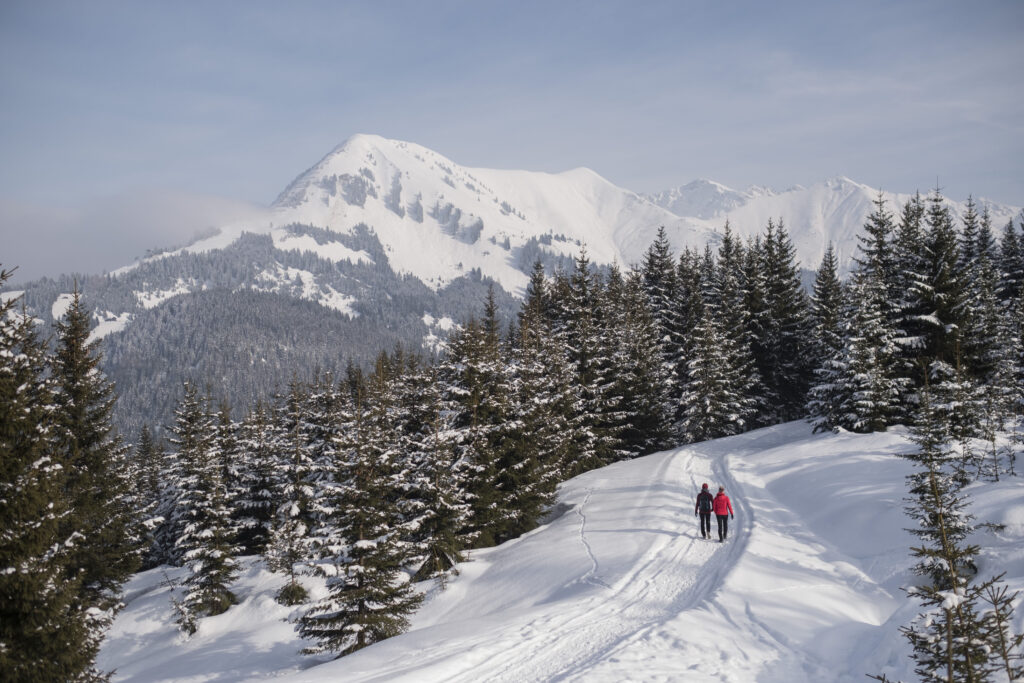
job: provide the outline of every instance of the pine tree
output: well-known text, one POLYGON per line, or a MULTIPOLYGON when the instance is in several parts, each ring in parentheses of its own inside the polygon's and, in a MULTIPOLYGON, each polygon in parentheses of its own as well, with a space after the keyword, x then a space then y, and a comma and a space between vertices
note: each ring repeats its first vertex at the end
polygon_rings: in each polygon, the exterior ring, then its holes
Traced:
POLYGON ((347 465, 339 477, 339 534, 347 541, 345 550, 332 565, 320 564, 319 571, 327 575, 328 596, 316 603, 301 617, 298 628, 303 638, 316 640, 317 644, 304 650, 311 654, 329 652, 342 656, 404 631, 408 626, 407 616, 413 612, 423 599, 407 581, 400 581, 401 566, 409 559, 409 546, 403 542, 399 509, 395 503, 394 462, 397 454, 385 433, 389 397, 385 396, 386 375, 380 371, 371 382, 371 402, 364 410, 361 396, 356 399, 356 420, 339 445, 346 453, 340 460, 347 465))
POLYGON ((1005 673, 1008 681, 1024 680, 1024 633, 1014 633, 1012 629, 1014 608, 1012 607, 1019 592, 1009 593, 1009 587, 1001 583, 1005 574, 1000 574, 984 584, 982 601, 988 606, 982 624, 982 634, 991 649, 990 661, 995 670, 1005 673))
POLYGON ((238 439, 240 455, 239 494, 235 501, 235 524, 238 530, 237 540, 244 554, 262 554, 268 542, 278 501, 278 488, 275 473, 277 460, 273 449, 276 433, 272 412, 262 401, 258 401, 241 425, 238 439))
POLYGON ((632 457, 643 455, 670 447, 673 443, 672 414, 669 390, 671 385, 669 372, 664 363, 657 326, 647 306, 640 273, 634 270, 620 285, 614 284, 617 273, 614 269, 609 277, 607 334, 613 349, 612 392, 623 415, 620 436, 624 450, 632 457))
POLYGON ((198 617, 222 614, 236 601, 228 587, 237 572, 236 549, 233 544, 233 528, 224 479, 224 461, 218 448, 214 418, 208 407, 209 399, 201 399, 194 385, 186 383, 183 397, 176 413, 172 442, 177 447, 182 466, 182 489, 174 514, 182 522, 181 533, 176 542, 182 561, 190 570, 184 581, 185 596, 180 606, 180 627, 189 634, 196 632, 198 617))
POLYGON ((572 446, 576 441, 575 431, 579 426, 577 410, 579 395, 567 350, 561 342, 565 339, 556 333, 551 288, 545 277, 543 266, 538 262, 534 267, 518 320, 518 339, 513 351, 513 367, 521 427, 519 433, 520 447, 536 453, 541 469, 539 487, 547 494, 553 492, 557 483, 567 478, 572 465, 572 446))
POLYGON ((418 566, 414 575, 414 581, 435 577, 444 578, 462 558, 462 541, 458 532, 468 523, 469 507, 455 471, 455 446, 450 411, 445 408, 443 392, 435 367, 419 367, 408 386, 410 390, 404 398, 418 414, 416 421, 418 426, 407 434, 402 482, 404 504, 402 510, 405 525, 409 529, 408 538, 416 555, 412 566, 418 566))
MULTIPOLYGON (((15 314, 16 298, 0 301, 0 568, 0 678, 6 681, 30 683, 41 680, 79 681, 100 678, 93 665, 102 634, 96 632, 81 605, 80 590, 81 572, 67 573, 70 543, 64 531, 70 512, 64 490, 64 474, 56 446, 57 426, 54 401, 55 384, 48 378, 45 346, 38 340, 31 317, 15 314)), ((10 277, 10 271, 0 270, 0 284, 10 277)))
POLYGON ((1024 291, 1024 214, 1019 218, 1020 231, 1016 230, 1013 219, 1008 221, 1004 229, 999 248, 998 264, 1001 274, 999 290, 1000 300, 1005 303, 1012 301, 1020 297, 1024 291))
POLYGON ((915 471, 907 477, 911 496, 906 511, 917 524, 908 530, 920 540, 920 545, 910 548, 917 561, 913 568, 915 574, 926 578, 926 584, 909 588, 907 593, 917 599, 925 610, 914 623, 901 629, 912 645, 916 673, 925 681, 984 681, 990 670, 981 620, 978 610, 979 592, 970 582, 979 548, 965 541, 973 527, 962 485, 951 472, 955 456, 950 447, 948 426, 934 406, 930 390, 927 385, 921 390, 919 414, 911 437, 919 449, 904 456, 914 463, 915 471))
POLYGON ((288 581, 275 598, 284 605, 299 604, 306 599, 307 591, 298 580, 299 565, 314 559, 307 541, 312 523, 312 501, 315 491, 311 481, 313 465, 303 430, 302 408, 305 400, 304 388, 297 381, 293 381, 285 398, 281 401, 275 416, 277 438, 271 447, 278 455, 275 488, 277 495, 277 508, 272 521, 268 541, 264 551, 265 562, 272 571, 286 573, 288 581))
POLYGON ((140 430, 139 439, 135 449, 135 465, 133 472, 134 489, 133 494, 135 520, 141 527, 143 540, 142 569, 150 569, 160 564, 155 551, 155 533, 164 519, 158 513, 161 496, 160 472, 164 457, 162 447, 154 440, 149 425, 144 424, 140 430))
POLYGON ((728 355, 729 346, 719 328, 713 308, 706 305, 694 331, 691 347, 687 389, 682 398, 685 409, 683 427, 683 435, 687 442, 697 442, 741 433, 750 425, 745 421, 754 415, 752 401, 735 391, 737 385, 743 386, 736 376, 728 355))
POLYGON ((738 399, 748 407, 743 414, 738 414, 737 419, 748 425, 752 425, 760 408, 764 390, 752 351, 754 339, 750 312, 747 307, 747 289, 745 277, 745 255, 741 244, 732 238, 728 222, 718 256, 718 265, 715 271, 715 278, 707 303, 713 307, 717 322, 727 348, 726 354, 730 365, 730 372, 736 383, 732 388, 738 399))
POLYGON ((57 341, 51 364, 57 387, 56 403, 58 454, 65 473, 64 486, 70 514, 63 519, 65 536, 75 539, 68 560, 69 573, 80 580, 82 608, 95 620, 95 629, 104 630, 120 607, 121 586, 139 566, 142 540, 132 516, 129 474, 126 460, 127 448, 113 430, 112 413, 116 399, 114 387, 101 372, 99 342, 89 342, 89 314, 76 288, 65 316, 56 323, 57 341))
POLYGON ((807 348, 810 335, 807 298, 802 288, 795 260, 795 250, 781 221, 776 227, 770 220, 764 237, 761 268, 764 278, 765 311, 761 319, 760 332, 755 359, 764 388, 766 403, 762 421, 771 423, 788 421, 802 416, 813 369, 809 366, 807 354, 793 353, 793 349, 807 348))
POLYGON ((957 236, 949 210, 937 189, 928 199, 927 228, 924 238, 924 261, 923 270, 910 285, 912 308, 918 312, 915 320, 921 332, 918 354, 926 366, 936 360, 952 365, 956 362, 966 322, 966 308, 965 283, 957 267, 959 260, 957 236))
POLYGON ((810 316, 812 323, 811 343, 808 351, 811 357, 811 366, 815 368, 815 379, 809 392, 808 409, 809 417, 815 424, 815 430, 827 429, 839 423, 839 393, 836 386, 844 344, 844 288, 838 277, 838 267, 834 249, 830 242, 817 272, 811 301, 810 316))
MULTIPOLYGON (((929 312, 926 303, 916 294, 920 282, 926 280, 926 249, 924 220, 926 209, 924 200, 918 193, 902 207, 895 240, 895 272, 891 294, 895 303, 896 322, 891 327, 897 330, 900 348, 898 374, 907 379, 901 393, 900 404, 908 407, 915 405, 917 388, 923 383, 921 359, 927 332, 926 317, 929 312)), ((906 415, 903 420, 909 420, 910 415, 906 415)))
POLYGON ((886 290, 877 273, 855 274, 850 290, 853 301, 853 308, 843 350, 833 365, 834 379, 832 384, 838 404, 837 423, 824 423, 820 426, 834 429, 840 427, 861 432, 885 431, 888 426, 899 422, 903 414, 900 401, 907 380, 899 373, 899 349, 895 330, 888 326, 886 290))
MULTIPOLYGON (((643 286, 647 296, 649 311, 657 326, 664 373, 667 379, 668 400, 671 406, 677 405, 682 391, 682 376, 678 373, 683 367, 683 353, 685 330, 678 306, 680 294, 675 262, 664 226, 658 229, 657 237, 646 252, 642 266, 643 286)), ((727 223, 725 236, 730 236, 727 223)))

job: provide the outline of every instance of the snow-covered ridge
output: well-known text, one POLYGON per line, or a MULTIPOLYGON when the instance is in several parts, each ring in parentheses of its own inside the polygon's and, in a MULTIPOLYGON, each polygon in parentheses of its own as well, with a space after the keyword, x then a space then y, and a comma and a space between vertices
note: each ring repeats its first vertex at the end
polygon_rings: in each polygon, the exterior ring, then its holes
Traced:
MULTIPOLYGON (((226 248, 247 233, 270 234, 277 249, 310 252, 334 262, 373 263, 370 254, 350 248, 340 241, 293 234, 281 227, 296 224, 316 227, 342 237, 364 226, 379 239, 393 271, 414 276, 436 290, 475 270, 494 279, 509 292, 522 295, 533 260, 575 256, 584 244, 593 263, 629 265, 639 263, 660 227, 664 227, 675 251, 717 244, 726 221, 740 238, 752 238, 762 233, 769 220, 784 222, 796 249, 796 257, 804 268, 816 269, 830 241, 836 248, 841 268, 849 264, 857 248, 857 238, 879 190, 841 176, 812 185, 777 191, 755 186, 742 191, 705 179, 646 197, 616 186, 586 167, 554 173, 464 167, 438 153, 417 144, 361 134, 350 137, 288 185, 265 217, 224 226, 215 234, 178 250, 153 256, 148 261, 180 253, 199 253, 226 248)), ((1021 209, 977 200, 989 209, 998 230, 1021 209)), ((884 192, 893 214, 911 195, 884 192)), ((955 216, 963 215, 964 203, 949 201, 955 216)), ((112 272, 121 275, 132 267, 112 272)))

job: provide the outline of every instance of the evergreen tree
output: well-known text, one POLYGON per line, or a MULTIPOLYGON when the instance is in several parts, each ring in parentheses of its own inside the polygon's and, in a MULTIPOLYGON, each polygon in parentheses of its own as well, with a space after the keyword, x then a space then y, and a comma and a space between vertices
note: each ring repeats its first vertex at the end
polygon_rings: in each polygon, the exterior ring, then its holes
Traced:
POLYGON ((807 298, 802 288, 795 260, 795 250, 781 221, 776 227, 770 220, 764 237, 761 268, 764 277, 765 311, 761 319, 760 332, 755 359, 764 388, 766 403, 762 421, 772 423, 788 421, 802 416, 813 369, 806 354, 792 353, 794 349, 807 348, 810 335, 807 298))
POLYGON ((347 465, 339 480, 339 533, 347 542, 344 553, 338 556, 332 566, 321 564, 319 570, 326 575, 329 596, 314 604, 300 619, 298 629, 303 638, 316 640, 317 644, 306 649, 307 653, 331 652, 342 656, 404 631, 408 626, 407 616, 413 612, 423 599, 407 581, 400 581, 401 567, 409 557, 409 547, 403 542, 399 507, 395 504, 394 463, 397 454, 383 432, 389 400, 385 395, 386 374, 377 372, 371 386, 376 385, 367 411, 361 407, 361 396, 357 400, 357 419, 339 446, 347 452, 340 461, 347 465))
POLYGON ((936 360, 954 365, 959 352, 966 321, 965 283, 957 267, 959 260, 957 236, 949 210, 937 189, 928 199, 928 208, 926 216, 927 229, 924 236, 924 259, 923 270, 910 285, 912 308, 918 312, 915 321, 921 332, 918 354, 925 366, 936 360))
POLYGON ((312 501, 315 491, 311 481, 313 464, 303 432, 302 408, 305 400, 304 388, 297 381, 293 381, 276 414, 276 439, 272 448, 278 455, 275 488, 278 496, 277 505, 264 555, 267 565, 272 571, 283 572, 288 576, 288 583, 278 592, 277 601, 287 605, 297 604, 305 600, 307 592, 298 579, 299 572, 298 565, 313 559, 309 546, 308 538, 312 522, 312 501))
POLYGON ((450 411, 445 409, 442 387, 437 375, 437 368, 416 367, 405 401, 417 413, 415 429, 408 432, 404 447, 404 471, 401 481, 404 502, 402 513, 415 557, 412 566, 419 566, 414 575, 415 581, 437 576, 443 579, 462 558, 462 541, 459 534, 468 522, 469 508, 455 471, 455 446, 450 411))
POLYGON ((955 457, 950 447, 948 426, 934 407, 930 389, 926 385, 921 391, 919 414, 911 437, 919 449, 905 456, 915 464, 915 471, 908 476, 910 494, 907 511, 916 524, 910 530, 921 542, 910 550, 917 561, 913 568, 915 574, 926 578, 925 584, 908 588, 908 593, 919 601, 925 610, 910 626, 901 629, 912 645, 916 673, 925 681, 978 681, 986 679, 991 669, 978 608, 979 592, 971 583, 978 547, 966 543, 967 536, 972 529, 972 517, 966 512, 967 502, 957 478, 951 474, 955 457))
POLYGON ((855 275, 850 291, 853 301, 853 309, 843 348, 840 355, 832 365, 832 390, 838 405, 838 420, 834 423, 828 421, 820 422, 819 427, 835 429, 839 427, 862 432, 885 431, 887 427, 900 421, 902 413, 900 400, 907 380, 899 373, 899 349, 895 330, 888 326, 886 289, 877 272, 869 272, 855 275))
POLYGON ((720 330, 712 307, 705 306, 694 330, 690 353, 689 374, 682 400, 685 407, 683 427, 683 435, 687 442, 697 442, 737 434, 749 427, 746 420, 753 416, 754 411, 750 400, 734 390, 743 383, 736 377, 728 355, 729 346, 720 330))
POLYGON ((177 447, 182 468, 182 487, 174 514, 181 522, 181 533, 176 542, 182 561, 190 571, 184 581, 185 597, 179 605, 179 626, 190 635, 196 631, 198 617, 222 614, 236 601, 228 587, 237 572, 236 549, 233 544, 233 528, 224 479, 224 461, 218 448, 214 416, 209 413, 209 399, 201 399, 194 385, 186 383, 183 397, 178 407, 171 443, 177 447))
POLYGON ((614 462, 624 455, 622 449, 620 408, 610 390, 613 382, 612 351, 602 318, 602 283, 599 274, 594 271, 584 249, 574 261, 575 268, 564 287, 556 291, 556 333, 567 352, 567 358, 575 374, 578 393, 577 413, 578 428, 573 432, 577 440, 573 447, 576 457, 569 476, 614 462))
POLYGON ((164 457, 163 449, 154 439, 148 425, 144 425, 140 430, 139 439, 135 449, 133 476, 134 484, 133 505, 135 521, 141 526, 143 539, 142 569, 150 569, 160 564, 155 545, 155 534, 163 520, 158 513, 161 497, 161 488, 160 475, 164 457))
POLYGON ((237 540, 244 554, 262 554, 268 542, 278 501, 278 487, 276 477, 277 459, 273 449, 276 439, 276 429, 272 410, 261 401, 258 401, 241 425, 238 439, 241 465, 239 476, 239 493, 235 500, 235 525, 238 531, 237 540))
MULTIPOLYGON (((663 361, 658 328, 648 308, 639 272, 634 271, 620 286, 608 286, 609 300, 608 334, 613 350, 613 394, 618 397, 617 403, 623 416, 622 429, 620 435, 624 450, 631 456, 643 455, 667 448, 673 444, 672 413, 669 390, 671 385, 669 372, 663 361)), ((617 273, 613 270, 608 282, 613 283, 617 273)))
POLYGON ((52 363, 52 371, 58 387, 57 404, 59 452, 65 472, 65 488, 72 513, 64 520, 66 535, 79 534, 82 540, 74 544, 69 563, 72 573, 81 575, 83 605, 108 613, 105 618, 109 619, 119 603, 121 585, 139 566, 140 539, 133 529, 125 446, 112 430, 111 415, 116 399, 113 386, 100 371, 101 356, 98 342, 89 342, 89 313, 76 289, 64 318, 56 322, 57 346, 52 363))
POLYGON ((715 278, 707 303, 713 307, 719 330, 727 347, 727 356, 734 381, 733 391, 744 404, 749 406, 748 414, 737 415, 737 419, 747 424, 752 424, 759 409, 764 392, 759 372, 754 361, 752 350, 754 339, 750 312, 747 307, 747 289, 745 277, 745 255, 741 244, 732 236, 727 222, 718 257, 718 265, 715 271, 715 278))
MULTIPOLYGON (((64 531, 71 513, 68 497, 64 493, 64 474, 55 442, 58 426, 55 413, 54 382, 48 378, 45 346, 38 340, 31 317, 14 313, 17 299, 0 300, 0 567, 5 568, 0 573, 0 676, 4 681, 31 683, 41 680, 79 681, 100 678, 93 665, 102 634, 96 630, 83 609, 80 594, 82 572, 67 570, 72 539, 64 531)), ((0 270, 0 284, 10 277, 10 271, 0 270)))
POLYGON ((838 277, 838 267, 834 248, 830 242, 817 272, 810 307, 812 330, 809 352, 811 359, 811 366, 815 368, 815 380, 809 392, 808 409, 809 416, 816 425, 815 429, 826 429, 839 423, 839 393, 836 386, 837 371, 841 367, 841 356, 844 345, 844 289, 838 277))
POLYGON ((999 290, 1000 300, 1005 303, 1012 301, 1020 297, 1024 291, 1024 232, 1024 214, 1019 220, 1021 231, 1016 230, 1013 219, 1008 221, 1004 229, 999 248, 998 264, 1001 275, 999 290))
POLYGON ((682 378, 678 372, 683 366, 682 359, 685 331, 678 307, 680 294, 675 262, 663 225, 658 231, 656 238, 645 254, 641 270, 650 313, 657 326, 664 373, 667 378, 668 399, 671 405, 677 405, 682 389, 682 378))

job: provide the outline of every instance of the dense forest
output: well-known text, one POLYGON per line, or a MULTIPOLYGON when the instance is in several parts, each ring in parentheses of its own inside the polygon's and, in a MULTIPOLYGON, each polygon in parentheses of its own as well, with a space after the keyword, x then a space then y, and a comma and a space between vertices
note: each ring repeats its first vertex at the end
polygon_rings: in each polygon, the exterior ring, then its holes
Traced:
POLYGON ((941 514, 963 505, 962 488, 973 479, 1016 476, 1016 449, 996 448, 997 436, 1019 423, 1024 402, 1024 224, 1011 222, 1000 231, 973 204, 957 226, 937 192, 890 209, 880 197, 865 225, 852 274, 841 281, 831 246, 819 267, 811 293, 805 290, 784 223, 770 221, 759 238, 741 244, 727 226, 718 249, 673 254, 663 230, 634 269, 595 268, 582 250, 571 268, 550 272, 538 261, 517 316, 503 318, 493 290, 476 317, 462 322, 437 358, 426 359, 400 345, 379 353, 371 369, 354 364, 338 373, 299 368, 271 399, 236 405, 209 388, 210 376, 184 381, 166 440, 144 425, 129 449, 112 428, 113 386, 98 370, 100 348, 87 342, 88 317, 78 295, 60 323, 52 352, 13 299, 4 303, 0 331, 3 472, 0 481, 0 670, 7 681, 31 680, 40 661, 52 667, 53 679, 86 680, 103 676, 92 667, 96 649, 118 608, 120 584, 137 568, 168 564, 189 567, 174 603, 183 632, 194 633, 198 619, 230 609, 238 556, 263 555, 269 567, 291 578, 277 597, 284 604, 307 605, 296 625, 312 652, 346 654, 403 631, 421 598, 413 583, 430 579, 443 583, 468 549, 499 544, 537 526, 551 510, 558 483, 584 471, 667 448, 805 418, 820 430, 881 431, 894 424, 910 425, 921 450, 912 456, 920 468, 910 486, 923 533, 916 572, 928 581, 914 596, 944 616, 906 629, 923 671, 936 659, 980 679, 1000 661, 1019 668, 1020 639, 1005 628, 1010 601, 995 582, 973 587, 968 570, 974 550, 955 545, 971 521, 941 514), (307 572, 325 577, 329 596, 312 602, 297 577, 307 572), (1001 626, 975 605, 987 595, 1001 626), (957 610, 947 607, 949 591, 965 596, 957 610))

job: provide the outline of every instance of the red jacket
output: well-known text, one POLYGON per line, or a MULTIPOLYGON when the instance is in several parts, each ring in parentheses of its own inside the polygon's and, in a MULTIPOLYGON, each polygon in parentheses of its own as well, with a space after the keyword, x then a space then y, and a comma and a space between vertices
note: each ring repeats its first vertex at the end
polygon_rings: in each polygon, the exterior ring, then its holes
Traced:
POLYGON ((723 492, 718 492, 714 499, 713 507, 716 515, 720 515, 733 514, 733 509, 732 509, 729 497, 723 492))

